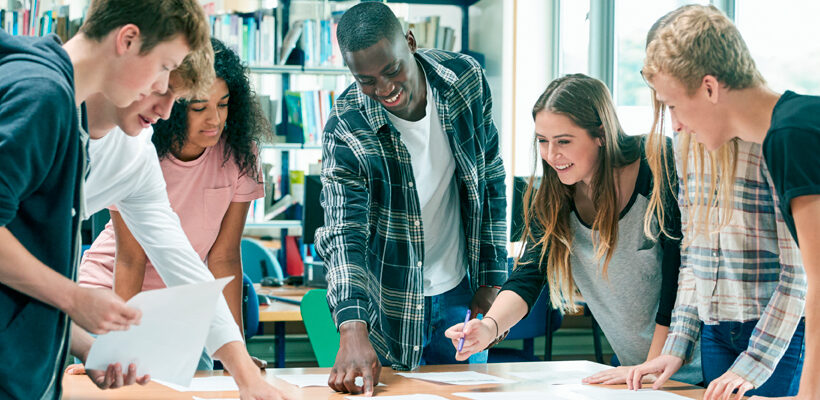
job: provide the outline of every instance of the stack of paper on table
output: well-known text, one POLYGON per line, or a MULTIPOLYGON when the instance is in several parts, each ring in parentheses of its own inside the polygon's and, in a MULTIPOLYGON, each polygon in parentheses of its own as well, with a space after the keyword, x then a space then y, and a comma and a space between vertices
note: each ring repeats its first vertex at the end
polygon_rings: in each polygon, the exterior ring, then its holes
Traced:
POLYGON ((454 385, 472 385, 497 384, 514 383, 515 381, 491 375, 479 373, 474 371, 464 371, 460 372, 444 372, 422 373, 398 373, 396 374, 404 377, 454 385))
MULTIPOLYGON (((437 395, 427 394, 413 394, 409 395, 404 395, 382 396, 378 396, 379 399, 390 400, 449 400, 445 398, 437 395)), ((352 400, 358 400, 362 398, 361 396, 348 396, 345 398, 352 400)))
POLYGON ((190 391, 196 392, 213 391, 238 391, 239 389, 232 376, 214 376, 212 377, 205 377, 193 378, 188 386, 183 386, 161 380, 154 379, 153 381, 169 387, 174 390, 183 392, 190 391))
POLYGON ((139 293, 127 302, 129 306, 140 309, 142 313, 140 324, 132 326, 127 331, 115 331, 99 336, 92 346, 85 365, 86 369, 105 370, 108 365, 119 362, 125 369, 129 363, 136 363, 138 376, 149 374, 152 379, 158 379, 185 387, 189 384, 195 373, 216 308, 217 303, 224 287, 233 277, 228 277, 212 281, 148 291, 139 293))
POLYGON ((453 395, 473 400, 508 400, 512 397, 516 400, 598 400, 602 399, 611 400, 683 400, 687 398, 668 392, 645 389, 634 391, 623 389, 614 389, 600 386, 582 385, 559 385, 536 391, 525 391, 517 392, 513 391, 495 392, 467 392, 453 393, 453 395))
POLYGON ((602 371, 613 368, 612 367, 587 361, 561 361, 559 362, 550 362, 543 364, 538 364, 538 369, 534 371, 520 372, 508 372, 507 374, 526 380, 532 380, 550 384, 580 384, 583 378, 587 377, 602 371))

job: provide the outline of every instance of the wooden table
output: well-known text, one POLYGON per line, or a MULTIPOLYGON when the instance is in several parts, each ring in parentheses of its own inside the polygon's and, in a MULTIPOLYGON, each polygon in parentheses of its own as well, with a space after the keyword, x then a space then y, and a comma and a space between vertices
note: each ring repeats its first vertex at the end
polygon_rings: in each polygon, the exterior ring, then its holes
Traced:
MULTIPOLYGON (((285 365, 285 322, 295 322, 302 321, 302 318, 299 305, 278 301, 271 299, 270 305, 260 305, 259 316, 260 323, 273 323, 274 327, 276 359, 274 367, 282 369, 285 365)), ((255 290, 260 294, 285 298, 299 302, 307 291, 313 289, 302 286, 263 287, 255 283, 255 290)))
MULTIPOLYGON (((152 382, 143 387, 135 386, 106 391, 98 390, 86 376, 66 376, 63 381, 63 400, 123 399, 185 399, 190 400, 192 396, 228 398, 238 398, 238 392, 177 392, 157 383, 152 382)), ((547 385, 534 381, 500 385, 492 384, 473 386, 461 386, 447 385, 406 378, 397 375, 390 368, 384 367, 379 380, 386 385, 375 389, 375 396, 421 393, 438 395, 452 400, 467 400, 462 397, 453 396, 452 393, 463 392, 511 391, 534 391, 545 389, 547 385)), ((300 389, 276 378, 277 375, 292 374, 329 374, 330 368, 292 368, 288 369, 267 369, 266 380, 296 400, 317 400, 321 399, 336 400, 345 399, 347 395, 333 392, 329 387, 311 387, 300 389)), ((470 370, 515 379, 509 372, 531 372, 537 369, 541 362, 468 365, 421 366, 418 372, 449 372, 470 370)), ((675 382, 669 382, 662 389, 690 399, 701 399, 706 390, 696 386, 675 382)), ((216 371, 207 373, 198 373, 197 376, 223 375, 216 371)), ((622 385, 609 388, 626 388, 622 385)))

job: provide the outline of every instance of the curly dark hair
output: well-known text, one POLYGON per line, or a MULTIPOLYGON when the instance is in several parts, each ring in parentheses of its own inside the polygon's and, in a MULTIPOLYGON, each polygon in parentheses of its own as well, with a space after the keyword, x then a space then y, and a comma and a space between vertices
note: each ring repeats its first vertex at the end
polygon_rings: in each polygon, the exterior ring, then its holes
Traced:
MULTIPOLYGON (((250 86, 247 69, 236 53, 219 40, 210 38, 214 51, 214 66, 216 77, 224 80, 229 90, 228 114, 221 140, 225 140, 224 155, 224 162, 228 162, 233 155, 241 173, 249 176, 261 182, 261 178, 259 174, 258 155, 259 144, 269 139, 271 134, 270 124, 262 112, 255 93, 250 86)), ((152 139, 160 159, 181 151, 188 138, 187 123, 188 101, 181 100, 173 106, 169 120, 161 120, 153 125, 154 131, 152 139)))

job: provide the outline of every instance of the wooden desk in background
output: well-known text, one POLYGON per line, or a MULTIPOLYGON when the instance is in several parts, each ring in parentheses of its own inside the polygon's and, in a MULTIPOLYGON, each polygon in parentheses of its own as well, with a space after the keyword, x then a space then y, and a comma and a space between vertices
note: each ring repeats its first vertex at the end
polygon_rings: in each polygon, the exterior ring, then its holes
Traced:
MULTIPOLYGON (((276 357, 274 365, 277 369, 285 367, 285 322, 300 322, 302 319, 299 305, 274 300, 270 299, 270 305, 260 305, 259 316, 260 323, 273 323, 275 339, 274 342, 276 357)), ((259 284, 255 284, 255 290, 260 294, 285 298, 293 300, 300 301, 304 295, 310 288, 299 286, 263 287, 259 284)))
MULTIPOLYGON (((452 400, 467 400, 462 397, 453 396, 452 393, 463 392, 516 391, 536 391, 546 389, 548 385, 537 381, 522 381, 507 373, 512 372, 534 372, 542 362, 466 365, 423 366, 416 372, 449 372, 470 370, 518 380, 515 384, 495 384, 463 386, 440 384, 401 377, 388 367, 384 367, 381 373, 380 381, 386 385, 375 389, 375 396, 400 395, 417 393, 438 395, 452 400)), ((79 376, 66 376, 63 380, 63 400, 128 399, 152 400, 157 399, 183 399, 190 400, 193 396, 231 398, 238 398, 238 392, 177 392, 153 381, 144 387, 136 386, 104 391, 100 390, 85 376, 79 376)), ((333 392, 329 387, 310 387, 301 389, 276 378, 277 375, 308 374, 329 374, 331 368, 292 368, 288 369, 267 369, 265 379, 287 394, 298 400, 317 400, 321 399, 336 400, 345 399, 348 395, 333 392)), ((706 389, 682 383, 670 382, 664 385, 664 390, 690 399, 701 399, 706 389)), ((220 370, 215 372, 197 373, 197 376, 218 376, 223 374, 220 370)), ((610 386, 610 388, 626 388, 622 386, 610 386)))

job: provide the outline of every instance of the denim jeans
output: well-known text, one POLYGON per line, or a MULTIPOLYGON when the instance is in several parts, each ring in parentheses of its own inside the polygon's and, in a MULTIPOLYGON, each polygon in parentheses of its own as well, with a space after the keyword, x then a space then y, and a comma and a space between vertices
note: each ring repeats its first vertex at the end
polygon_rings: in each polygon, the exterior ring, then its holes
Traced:
POLYGON ((214 369, 214 362, 212 358, 208 354, 206 350, 203 350, 198 363, 197 371, 210 371, 214 369))
MULTIPOLYGON (((451 326, 464 322, 466 312, 474 295, 470 288, 469 278, 465 277, 456 287, 444 293, 434 296, 426 296, 424 307, 424 322, 423 345, 421 365, 458 364, 477 364, 486 363, 488 358, 488 351, 483 351, 475 354, 464 361, 455 361, 456 350, 450 339, 444 336, 444 332, 451 326)), ((383 366, 392 365, 379 354, 379 358, 383 366)))
MULTIPOLYGON (((702 368, 704 380, 707 385, 728 371, 738 356, 747 349, 750 339, 758 320, 743 322, 721 322, 717 325, 703 325, 701 341, 702 368)), ((757 395, 770 397, 793 396, 797 394, 802 371, 804 348, 804 321, 801 320, 790 342, 786 352, 780 360, 770 378, 762 385, 754 390, 747 392, 747 396, 757 395)))

